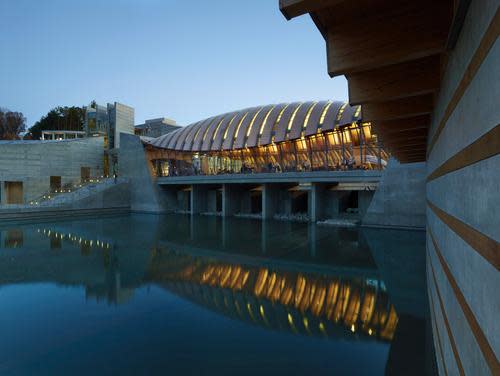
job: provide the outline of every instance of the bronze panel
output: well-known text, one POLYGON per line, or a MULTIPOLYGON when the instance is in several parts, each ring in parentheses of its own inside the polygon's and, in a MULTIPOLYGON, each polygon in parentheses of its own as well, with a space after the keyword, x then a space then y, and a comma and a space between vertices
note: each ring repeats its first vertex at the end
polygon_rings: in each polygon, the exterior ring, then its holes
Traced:
POLYGON ((332 104, 329 108, 325 116, 324 121, 322 125, 322 131, 326 131, 335 129, 336 124, 336 120, 338 112, 341 107, 345 102, 334 101, 332 104))
MULTIPOLYGON (((208 151, 212 147, 214 134, 217 128, 217 126, 222 119, 221 128, 223 125, 223 123, 228 122, 234 114, 235 113, 229 112, 219 116, 218 116, 216 120, 206 128, 206 131, 205 140, 203 140, 203 135, 201 135, 202 139, 200 141, 201 145, 200 149, 203 151, 208 151)), ((219 127, 219 131, 220 133, 220 129, 219 127)))
POLYGON ((232 113, 228 113, 223 119, 217 131, 217 126, 219 125, 220 119, 218 122, 214 122, 210 128, 205 141, 203 145, 203 150, 218 150, 222 143, 222 138, 226 128, 231 121, 239 112, 234 112, 232 113), (219 147, 215 147, 216 144, 219 147))
MULTIPOLYGON (((247 137, 246 136, 250 124, 258 112, 260 116, 259 111, 263 109, 262 105, 261 107, 256 107, 250 112, 248 114, 241 124, 237 137, 233 144, 232 148, 235 149, 239 149, 244 147, 245 141, 247 137)), ((254 123, 252 127, 255 127, 255 120, 254 123)))
POLYGON ((341 126, 350 124, 354 121, 354 114, 358 106, 353 106, 347 105, 345 108, 340 120, 337 124, 337 126, 341 126))
POLYGON ((249 147, 253 147, 257 146, 257 141, 261 126, 268 112, 272 109, 274 105, 267 105, 269 106, 262 107, 262 109, 258 115, 256 117, 253 125, 249 135, 246 141, 246 146, 249 147))
MULTIPOLYGON (((260 145, 266 145, 271 144, 272 136, 272 131, 275 123, 281 111, 287 104, 288 103, 277 104, 276 106, 270 114, 265 125, 260 141, 260 145)), ((260 126, 259 128, 259 133, 260 131, 260 126)))
MULTIPOLYGON (((202 148, 205 143, 203 139, 207 140, 209 139, 209 135, 210 131, 214 125, 215 123, 215 125, 226 115, 224 114, 215 117, 211 117, 212 121, 204 123, 200 125, 200 132, 196 136, 192 146, 192 151, 197 151, 206 150, 202 148)), ((209 142, 208 145, 210 145, 209 142)))
POLYGON ((185 127, 184 127, 178 131, 176 131, 176 134, 172 137, 167 146, 168 149, 175 150, 175 146, 177 142, 178 139, 185 133, 188 128, 186 125, 185 127))
POLYGON ((283 113, 282 117, 280 121, 277 125, 275 131, 275 142, 280 142, 285 140, 286 131, 288 126, 289 121, 293 113, 303 102, 295 102, 289 105, 283 113))
MULTIPOLYGON (((304 102, 298 111, 296 115, 289 133, 287 139, 292 140, 300 138, 304 122, 308 112, 311 107, 316 102, 304 102)), ((318 105, 316 103, 315 107, 318 105)))
POLYGON ((182 136, 178 138, 175 147, 176 150, 183 150, 183 148, 187 138, 191 133, 196 126, 197 123, 195 123, 187 126, 186 132, 184 132, 182 136))
POLYGON ((179 129, 162 136, 156 140, 158 140, 158 143, 154 145, 162 148, 166 148, 172 137, 174 137, 175 133, 179 132, 182 129, 179 129))
POLYGON ((205 120, 195 123, 186 138, 185 141, 181 147, 182 150, 186 151, 190 151, 192 150, 192 146, 196 132, 199 130, 201 125, 205 122, 209 120, 210 119, 205 119, 205 120))
MULTIPOLYGON (((225 140, 222 136, 222 143, 220 147, 217 149, 228 150, 232 149, 234 135, 239 123, 248 112, 252 110, 249 108, 241 111, 239 111, 238 115, 235 117, 233 121, 224 132, 226 135, 225 140)), ((213 146, 211 150, 214 150, 213 146)))
POLYGON ((319 122, 322 112, 328 101, 319 101, 312 111, 305 131, 305 135, 308 136, 315 134, 317 131, 319 122))

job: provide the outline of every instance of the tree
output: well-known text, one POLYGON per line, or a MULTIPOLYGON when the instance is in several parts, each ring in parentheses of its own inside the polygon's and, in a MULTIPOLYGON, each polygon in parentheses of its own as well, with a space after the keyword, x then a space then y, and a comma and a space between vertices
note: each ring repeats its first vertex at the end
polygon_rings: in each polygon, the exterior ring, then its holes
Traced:
POLYGON ((19 139, 20 133, 24 132, 26 128, 26 119, 21 112, 15 112, 5 109, 0 108, 0 139, 13 140, 19 139))
POLYGON ((52 109, 29 129, 29 133, 24 138, 40 139, 42 131, 47 130, 63 130, 82 131, 85 118, 85 109, 83 108, 74 106, 70 107, 62 107, 60 106, 52 109))

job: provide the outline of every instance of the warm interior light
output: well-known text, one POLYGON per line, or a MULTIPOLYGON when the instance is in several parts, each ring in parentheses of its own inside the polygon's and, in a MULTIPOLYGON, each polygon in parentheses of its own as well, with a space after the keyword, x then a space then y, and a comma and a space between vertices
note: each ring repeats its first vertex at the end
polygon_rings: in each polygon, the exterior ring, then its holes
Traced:
POLYGON ((320 117, 319 123, 320 127, 324 122, 325 117, 328 110, 332 104, 334 102, 329 101, 328 102, 323 109, 323 110, 320 117))

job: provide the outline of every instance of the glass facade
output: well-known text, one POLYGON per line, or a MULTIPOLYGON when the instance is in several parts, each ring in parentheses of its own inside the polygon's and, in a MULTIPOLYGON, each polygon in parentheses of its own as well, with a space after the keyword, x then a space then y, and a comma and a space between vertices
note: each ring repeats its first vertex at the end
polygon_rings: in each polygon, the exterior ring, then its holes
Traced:
POLYGON ((381 147, 377 139, 376 135, 372 134, 370 123, 354 123, 331 131, 321 132, 308 136, 303 135, 296 139, 260 146, 243 148, 231 150, 199 151, 189 151, 160 148, 150 145, 145 146, 153 175, 159 176, 212 175, 242 173, 264 173, 347 170, 360 169, 368 170, 375 169, 383 169, 389 156, 381 147))

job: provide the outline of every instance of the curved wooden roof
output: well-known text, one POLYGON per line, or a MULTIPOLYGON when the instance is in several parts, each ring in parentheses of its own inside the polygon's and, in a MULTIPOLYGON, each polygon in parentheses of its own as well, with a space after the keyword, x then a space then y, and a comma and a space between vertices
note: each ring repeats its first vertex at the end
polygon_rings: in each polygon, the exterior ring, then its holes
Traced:
POLYGON ((362 120, 360 111, 356 111, 358 106, 350 106, 346 103, 329 101, 310 101, 304 102, 285 103, 253 107, 212 117, 196 122, 172 132, 154 139, 148 142, 151 146, 173 150, 197 152, 201 151, 230 150, 267 145, 276 142, 298 139, 304 134, 309 136, 319 131, 328 131, 338 127, 362 120))

